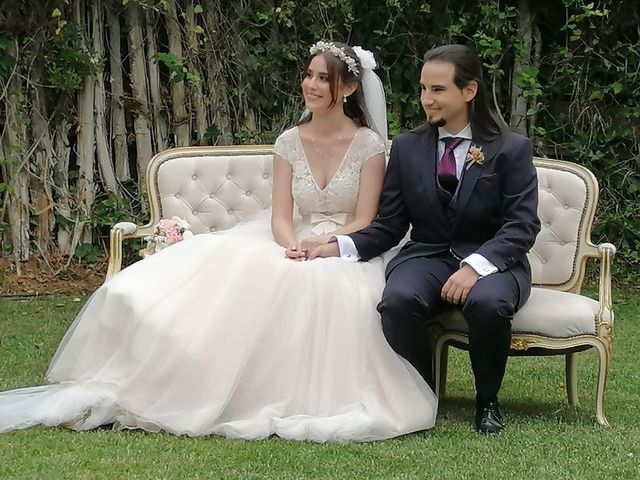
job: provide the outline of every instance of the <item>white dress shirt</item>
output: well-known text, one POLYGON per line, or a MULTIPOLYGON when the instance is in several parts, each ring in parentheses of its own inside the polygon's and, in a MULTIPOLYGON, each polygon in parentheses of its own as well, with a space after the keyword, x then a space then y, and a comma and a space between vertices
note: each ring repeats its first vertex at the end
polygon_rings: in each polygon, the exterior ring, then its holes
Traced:
MULTIPOLYGON (((438 162, 442 157, 445 150, 445 143, 443 139, 449 137, 456 137, 466 139, 454 149, 454 154, 456 162, 456 175, 459 180, 463 172, 467 154, 471 145, 472 137, 472 132, 469 124, 459 132, 452 134, 443 127, 439 127, 438 132, 438 162)), ((482 255, 473 253, 460 262, 460 265, 468 264, 477 272, 480 277, 484 277, 498 271, 497 267, 482 255)), ((352 239, 345 235, 336 235, 341 258, 348 261, 360 261, 360 256, 352 239)))

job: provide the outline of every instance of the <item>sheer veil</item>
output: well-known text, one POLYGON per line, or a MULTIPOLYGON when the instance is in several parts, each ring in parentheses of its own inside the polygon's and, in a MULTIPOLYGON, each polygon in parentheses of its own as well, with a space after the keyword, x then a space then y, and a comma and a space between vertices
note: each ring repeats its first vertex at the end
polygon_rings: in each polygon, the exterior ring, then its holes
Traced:
POLYGON ((361 80, 366 111, 372 123, 371 127, 386 141, 388 138, 388 133, 386 103, 384 88, 381 80, 374 70, 377 66, 373 53, 358 46, 354 46, 353 49, 360 61, 363 69, 361 80))

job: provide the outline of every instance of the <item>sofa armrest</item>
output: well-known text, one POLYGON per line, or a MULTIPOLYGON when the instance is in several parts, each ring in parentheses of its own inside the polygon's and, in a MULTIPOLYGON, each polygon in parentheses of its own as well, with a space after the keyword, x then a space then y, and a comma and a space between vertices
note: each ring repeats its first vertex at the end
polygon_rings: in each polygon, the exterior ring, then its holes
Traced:
POLYGON ((614 316, 612 304, 611 283, 611 265, 613 257, 616 252, 616 248, 613 244, 607 243, 598 244, 598 249, 600 256, 600 265, 599 288, 598 298, 600 303, 599 322, 609 324, 611 327, 614 321, 614 316))
POLYGON ((153 225, 138 226, 131 222, 119 222, 112 227, 110 231, 110 240, 108 266, 105 282, 121 270, 122 266, 122 243, 124 239, 139 238, 143 238, 153 233, 153 225))

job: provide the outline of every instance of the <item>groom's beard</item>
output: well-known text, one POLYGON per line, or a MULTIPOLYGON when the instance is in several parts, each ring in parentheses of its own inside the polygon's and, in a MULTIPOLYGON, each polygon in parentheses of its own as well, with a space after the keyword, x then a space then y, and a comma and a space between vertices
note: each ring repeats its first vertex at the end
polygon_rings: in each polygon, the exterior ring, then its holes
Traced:
POLYGON ((445 126, 447 122, 446 119, 442 118, 441 118, 438 120, 432 121, 428 119, 427 120, 428 124, 434 127, 443 127, 445 126))

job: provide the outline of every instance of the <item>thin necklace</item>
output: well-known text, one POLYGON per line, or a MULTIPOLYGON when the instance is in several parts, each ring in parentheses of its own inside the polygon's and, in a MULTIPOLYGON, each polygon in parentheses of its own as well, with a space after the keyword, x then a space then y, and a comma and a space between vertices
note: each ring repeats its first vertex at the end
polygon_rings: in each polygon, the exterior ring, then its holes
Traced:
POLYGON ((337 146, 341 144, 344 139, 344 137, 340 135, 337 136, 334 141, 331 142, 331 147, 328 152, 320 148, 312 134, 309 138, 310 140, 314 151, 322 160, 324 164, 328 162, 336 157, 337 146))
POLYGON ((312 136, 308 138, 311 140, 311 146, 313 147, 313 151, 322 159, 323 163, 327 163, 335 158, 337 153, 338 145, 340 145, 345 138, 339 135, 331 143, 331 148, 327 149, 320 148, 315 140, 312 136))

